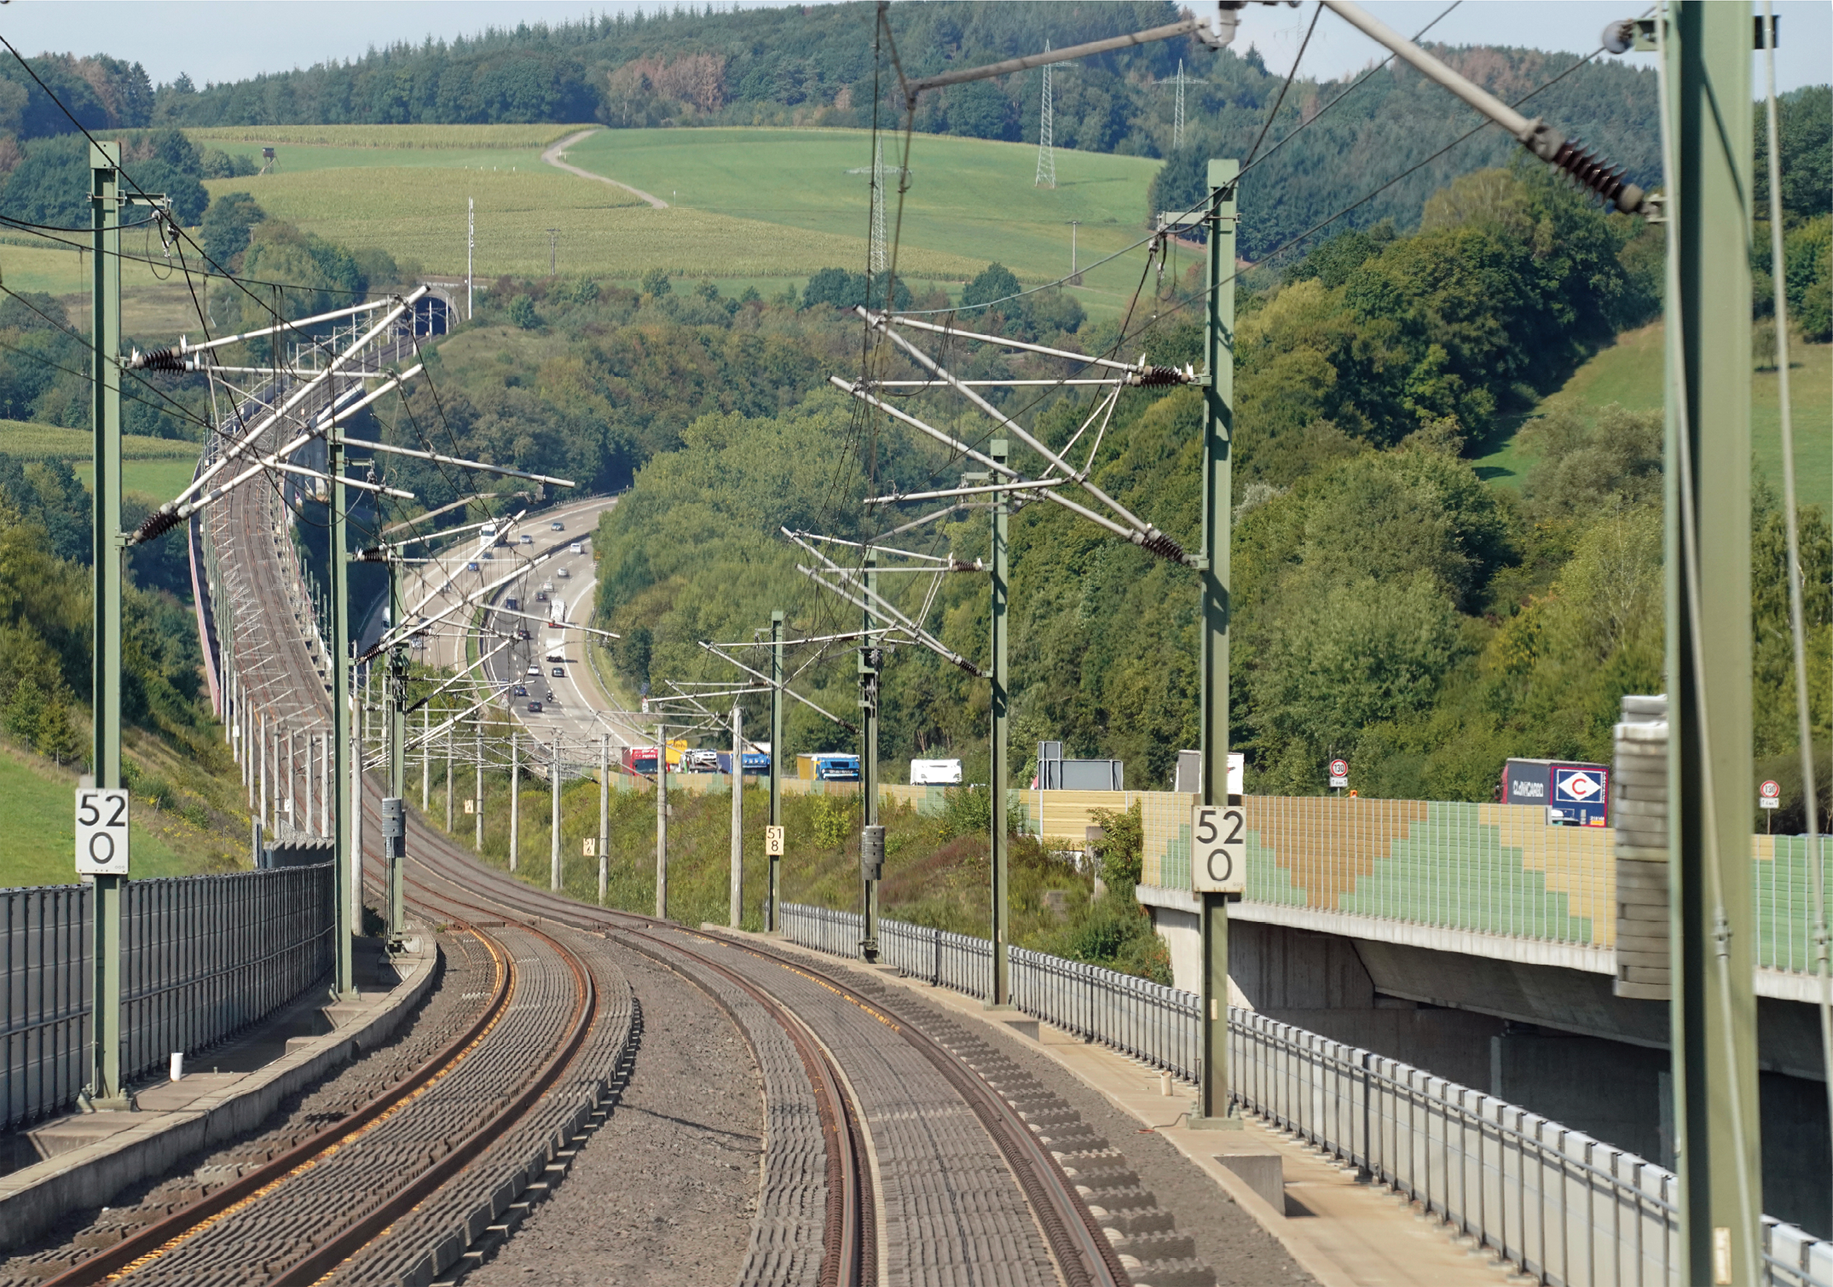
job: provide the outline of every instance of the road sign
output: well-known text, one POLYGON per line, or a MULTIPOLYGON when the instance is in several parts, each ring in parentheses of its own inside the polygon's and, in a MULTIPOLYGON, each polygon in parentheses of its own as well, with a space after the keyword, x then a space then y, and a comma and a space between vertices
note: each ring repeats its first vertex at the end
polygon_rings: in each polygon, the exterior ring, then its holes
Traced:
POLYGON ((583 856, 588 857, 592 857, 596 856, 596 839, 593 837, 588 837, 583 840, 583 856))
POLYGON ((765 852, 767 857, 781 857, 785 854, 784 839, 785 828, 781 826, 766 826, 765 831, 765 852))
POLYGON ((1773 780, 1765 780, 1759 786, 1759 805, 1765 809, 1774 809, 1779 808, 1780 800, 1780 784, 1773 780))
POLYGON ((79 875, 129 875, 129 792, 125 789, 78 788, 75 794, 76 870, 79 875))
POLYGON ((473 815, 475 811, 475 800, 468 798, 464 802, 464 813, 467 815, 473 815))
POLYGON ((1335 789, 1347 788, 1348 784, 1349 765, 1345 759, 1338 758, 1331 760, 1328 767, 1330 788, 1335 789))
POLYGON ((1192 869, 1193 891, 1200 893, 1245 893, 1245 815, 1241 806, 1195 805, 1192 811, 1192 869))

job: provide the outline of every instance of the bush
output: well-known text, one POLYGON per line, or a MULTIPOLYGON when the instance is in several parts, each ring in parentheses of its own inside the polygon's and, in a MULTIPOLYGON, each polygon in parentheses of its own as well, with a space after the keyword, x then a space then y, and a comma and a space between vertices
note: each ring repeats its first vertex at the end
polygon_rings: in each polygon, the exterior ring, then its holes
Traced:
POLYGON ((1094 809, 1093 815, 1103 832, 1102 838, 1094 843, 1093 850, 1103 880, 1111 891, 1116 891, 1130 898, 1132 889, 1140 882, 1143 871, 1143 823, 1141 805, 1137 801, 1125 810, 1094 809))
POLYGON ((518 294, 509 306, 508 313, 509 320, 520 329, 529 330, 536 329, 541 323, 530 296, 518 294))
POLYGON ((1833 286, 1825 276, 1809 285, 1803 293, 1802 301, 1795 313, 1803 338, 1810 342, 1825 343, 1833 340, 1833 286))
POLYGON ((941 833, 945 839, 969 835, 989 835, 991 826, 991 794, 987 789, 975 786, 966 786, 944 790, 944 809, 940 822, 941 833))

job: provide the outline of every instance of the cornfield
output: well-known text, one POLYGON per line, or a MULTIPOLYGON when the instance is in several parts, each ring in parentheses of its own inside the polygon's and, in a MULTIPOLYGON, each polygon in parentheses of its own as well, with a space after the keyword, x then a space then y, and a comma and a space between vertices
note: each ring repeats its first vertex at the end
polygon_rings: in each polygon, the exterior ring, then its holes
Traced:
POLYGON ((408 149, 523 149, 544 147, 582 129, 592 129, 593 125, 534 124, 446 125, 296 125, 193 128, 183 132, 196 143, 235 142, 300 146, 361 147, 408 149))
MULTIPOLYGON (((38 461, 53 459, 87 460, 93 457, 93 435, 88 429, 64 428, 28 422, 0 420, 0 452, 19 460, 38 461)), ((123 459, 134 460, 177 459, 194 460, 199 456, 199 445, 188 441, 133 435, 123 435, 123 459)))

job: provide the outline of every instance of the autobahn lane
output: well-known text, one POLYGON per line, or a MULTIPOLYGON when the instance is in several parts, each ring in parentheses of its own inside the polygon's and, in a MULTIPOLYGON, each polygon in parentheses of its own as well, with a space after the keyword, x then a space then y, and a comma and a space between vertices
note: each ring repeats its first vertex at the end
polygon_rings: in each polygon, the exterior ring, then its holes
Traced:
POLYGON ((510 687, 509 706, 519 724, 540 742, 595 743, 600 736, 608 736, 614 748, 640 743, 643 732, 604 694, 592 674, 586 650, 591 637, 578 627, 590 623, 594 612, 597 575, 592 543, 598 518, 617 502, 614 496, 544 513, 526 522, 512 538, 511 551, 539 551, 550 554, 547 561, 489 597, 494 610, 484 618, 484 630, 470 630, 469 655, 480 655, 496 647, 502 636, 525 630, 530 638, 517 641, 483 666, 491 688, 510 687), (558 602, 566 629, 554 629, 539 617, 551 611, 558 602), (522 617, 504 610, 512 598, 522 617), (547 645, 557 636, 564 642, 557 651, 547 645), (521 536, 531 537, 532 545, 521 545, 521 536))

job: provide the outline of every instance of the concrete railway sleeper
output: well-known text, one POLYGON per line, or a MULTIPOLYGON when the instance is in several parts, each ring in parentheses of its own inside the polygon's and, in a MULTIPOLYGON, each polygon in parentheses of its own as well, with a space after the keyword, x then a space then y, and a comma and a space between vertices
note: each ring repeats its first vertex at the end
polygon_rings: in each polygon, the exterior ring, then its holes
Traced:
POLYGON ((514 1130, 572 1061, 597 1017, 598 985, 573 953, 551 937, 521 927, 497 936, 472 929, 496 962, 493 995, 476 1020, 409 1078, 305 1142, 60 1275, 55 1285, 117 1280, 152 1283, 313 1283, 335 1270, 336 1280, 361 1281, 344 1266, 410 1212, 514 1130), (553 1051, 536 1073, 528 1073, 530 1049, 553 1051), (554 1005, 566 989, 573 993, 571 1004, 554 1005))
MULTIPOLYGON (((1130 1284, 1126 1269, 1069 1176, 1019 1112, 950 1049, 919 1031, 910 1021, 862 999, 849 983, 797 959, 712 930, 688 934, 666 923, 628 913, 607 912, 553 896, 479 864, 438 835, 418 826, 410 849, 430 874, 463 886, 475 897, 528 917, 611 933, 613 939, 637 947, 640 937, 652 951, 665 949, 703 969, 716 968, 729 983, 745 977, 745 962, 771 966, 772 984, 746 980, 826 1042, 830 1036, 806 1007, 822 998, 834 1000, 836 1012, 868 1015, 877 1034, 890 1026, 973 1118, 982 1137, 991 1141, 1023 1198, 1055 1272, 1048 1276, 1074 1287, 1130 1284)), ((876 1128, 869 1109, 860 1114, 868 1138, 876 1128)), ((888 1250, 894 1255, 921 1252, 914 1244, 888 1250)), ((918 1205, 932 1198, 919 1193, 914 1200, 918 1205)))
MULTIPOLYGON (((663 965, 703 991, 730 1018, 747 1043, 764 1080, 769 1124, 763 1199, 740 1280, 740 1284, 807 1284, 811 1287, 874 1287, 878 1279, 875 1215, 864 1132, 840 1071, 803 1022, 752 981, 659 935, 639 929, 616 935, 613 940, 663 965), (819 1190, 821 1219, 809 1219, 807 1196, 819 1190)), ((431 864, 417 862, 428 879, 408 878, 408 888, 426 895, 429 902, 453 906, 455 895, 433 891, 427 880, 456 884, 431 864)), ((465 911, 489 914, 492 909, 462 901, 465 911)), ((517 907, 524 914, 555 920, 517 907)))

